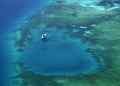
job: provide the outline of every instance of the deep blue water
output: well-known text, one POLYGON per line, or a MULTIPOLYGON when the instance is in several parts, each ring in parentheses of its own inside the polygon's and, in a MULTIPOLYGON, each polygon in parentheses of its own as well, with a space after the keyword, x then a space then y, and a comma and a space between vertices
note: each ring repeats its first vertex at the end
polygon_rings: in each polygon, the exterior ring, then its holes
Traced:
POLYGON ((33 30, 32 33, 33 40, 32 43, 28 44, 25 48, 25 50, 20 57, 21 60, 25 65, 28 69, 34 72, 39 74, 50 75, 71 75, 84 73, 88 73, 96 69, 97 68, 97 64, 91 54, 85 51, 86 47, 84 43, 79 39, 73 38, 69 36, 68 31, 69 30, 63 29, 58 30, 57 28, 50 28, 46 29, 47 37, 47 39, 43 41, 40 38, 42 32, 44 32, 44 28, 38 28, 37 30, 33 30))
POLYGON ((11 1, 7 0, 0 0, 0 27, 5 28, 6 25, 7 28, 11 26, 12 23, 13 25, 13 21, 14 21, 22 17, 23 16, 28 14, 33 10, 37 8, 39 8, 43 6, 43 4, 44 6, 47 0, 35 0, 37 1, 31 0, 20 0, 22 1, 16 0, 11 1))
POLYGON ((13 26, 15 26, 16 22, 19 22, 20 18, 24 17, 22 16, 27 16, 27 14, 28 14, 34 10, 38 9, 40 7, 44 6, 47 0, 20 0, 0 0, 0 86, 9 86, 8 84, 8 80, 10 73, 10 65, 12 61, 12 57, 13 58, 17 57, 12 54, 12 50, 10 50, 10 46, 9 41, 10 43, 10 37, 7 35, 14 29, 13 26))

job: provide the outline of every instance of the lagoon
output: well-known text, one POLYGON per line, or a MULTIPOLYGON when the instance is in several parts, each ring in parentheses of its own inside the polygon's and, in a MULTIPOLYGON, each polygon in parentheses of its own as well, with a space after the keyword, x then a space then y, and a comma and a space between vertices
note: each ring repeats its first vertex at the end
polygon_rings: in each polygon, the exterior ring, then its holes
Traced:
POLYGON ((35 29, 30 32, 32 32, 32 36, 33 40, 30 44, 25 47, 25 50, 21 56, 20 59, 24 64, 26 68, 27 68, 35 73, 39 74, 48 75, 68 75, 81 74, 90 73, 91 71, 95 71, 97 67, 97 64, 95 60, 92 56, 92 54, 86 51, 86 45, 79 39, 71 37, 68 33, 68 30, 66 29, 49 28, 45 30, 43 29, 35 29), (47 35, 47 39, 45 40, 41 40, 40 37, 43 31, 44 33, 46 30, 47 35))

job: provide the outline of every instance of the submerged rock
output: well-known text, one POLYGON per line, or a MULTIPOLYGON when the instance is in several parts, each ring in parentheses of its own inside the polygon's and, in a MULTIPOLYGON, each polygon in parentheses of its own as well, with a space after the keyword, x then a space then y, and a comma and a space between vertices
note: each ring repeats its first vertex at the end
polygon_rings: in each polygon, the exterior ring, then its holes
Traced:
POLYGON ((120 0, 101 0, 98 4, 98 5, 107 7, 110 8, 108 7, 113 7, 117 4, 120 4, 120 0))
POLYGON ((18 47, 17 52, 23 52, 24 50, 25 49, 19 48, 18 47))

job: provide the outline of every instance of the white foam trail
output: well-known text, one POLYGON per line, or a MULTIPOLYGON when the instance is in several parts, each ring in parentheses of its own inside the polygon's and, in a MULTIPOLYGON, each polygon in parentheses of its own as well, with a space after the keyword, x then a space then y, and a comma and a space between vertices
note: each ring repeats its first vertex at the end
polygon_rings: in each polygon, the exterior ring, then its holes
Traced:
POLYGON ((106 9, 104 6, 97 6, 97 2, 98 3, 102 0, 65 0, 67 3, 71 4, 76 3, 83 7, 89 7, 93 8, 97 10, 102 10, 100 11, 105 10, 112 10, 118 8, 120 8, 120 5, 117 4, 113 4, 116 6, 109 8, 106 9))
POLYGON ((86 7, 91 7, 97 10, 105 10, 105 8, 101 6, 97 6, 94 4, 96 4, 101 0, 66 0, 69 4, 76 3, 77 3, 81 6, 86 7))
POLYGON ((101 0, 66 0, 67 2, 72 4, 73 3, 77 3, 81 5, 86 5, 84 4, 88 5, 93 4, 94 2, 94 4, 99 2, 101 0))
POLYGON ((97 10, 105 10, 105 8, 101 6, 92 5, 88 7, 91 7, 97 10))
POLYGON ((115 7, 111 7, 111 8, 105 10, 112 10, 118 8, 120 8, 120 7, 116 6, 115 7))

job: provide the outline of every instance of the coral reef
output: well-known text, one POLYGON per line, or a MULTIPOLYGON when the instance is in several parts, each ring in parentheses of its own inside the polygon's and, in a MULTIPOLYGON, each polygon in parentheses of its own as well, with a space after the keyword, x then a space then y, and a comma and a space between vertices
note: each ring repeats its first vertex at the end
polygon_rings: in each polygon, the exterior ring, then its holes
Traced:
POLYGON ((38 11, 31 16, 27 18, 29 19, 25 20, 29 22, 22 23, 20 26, 20 30, 22 30, 21 34, 22 36, 21 40, 17 41, 16 40, 16 45, 19 46, 24 46, 24 43, 26 39, 27 39, 31 29, 35 29, 36 28, 42 24, 44 24, 48 26, 46 27, 50 27, 54 26, 58 28, 69 28, 67 29, 80 28, 82 26, 91 26, 89 25, 99 23, 104 21, 109 20, 113 17, 117 15, 116 12, 114 12, 110 10, 106 10, 100 11, 93 8, 85 7, 81 7, 80 5, 76 4, 68 4, 64 2, 64 3, 59 2, 57 1, 58 2, 53 2, 53 3, 42 10, 38 11))
POLYGON ((120 4, 120 0, 102 0, 97 4, 100 5, 107 7, 112 7, 116 5, 114 4, 120 4))
MULTIPOLYGON (((21 24, 17 31, 21 31, 21 38, 18 39, 20 40, 15 40, 15 43, 16 47, 23 48, 26 43, 31 35, 31 31, 34 29, 37 29, 37 27, 43 24, 47 27, 51 27, 64 28, 69 29, 70 33, 71 36, 74 37, 82 39, 87 45, 88 49, 87 50, 92 53, 95 59, 99 61, 101 59, 96 58, 96 55, 100 57, 104 63, 103 64, 104 66, 97 72, 93 73, 89 75, 85 75, 65 76, 44 76, 36 74, 33 73, 26 68, 22 65, 22 67, 19 63, 18 65, 21 69, 21 73, 14 77, 15 79, 19 78, 23 80, 21 85, 19 84, 18 86, 120 86, 120 63, 119 65, 120 59, 120 32, 120 15, 119 17, 120 13, 119 7, 118 9, 108 10, 104 10, 100 11, 89 7, 82 7, 77 4, 67 4, 66 2, 58 0, 59 1, 55 1, 51 4, 42 10, 38 11, 31 16, 27 19, 27 22, 21 24), (78 31, 71 33, 75 27, 78 31), (81 26, 85 26, 87 28, 81 28, 81 26), (78 28, 79 29, 81 30, 79 32, 78 28)), ((20 51, 24 51, 21 49, 17 50, 20 51)))

